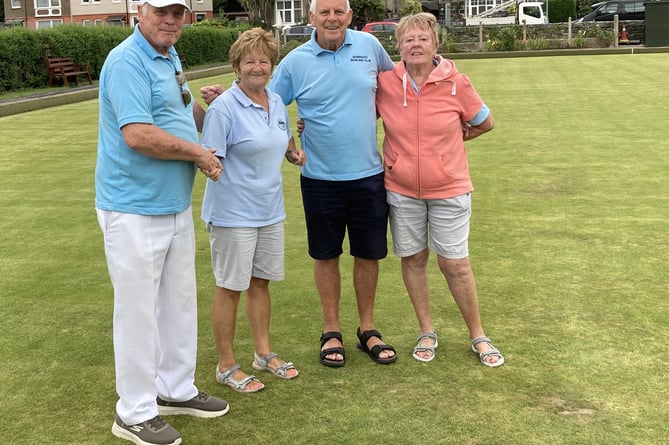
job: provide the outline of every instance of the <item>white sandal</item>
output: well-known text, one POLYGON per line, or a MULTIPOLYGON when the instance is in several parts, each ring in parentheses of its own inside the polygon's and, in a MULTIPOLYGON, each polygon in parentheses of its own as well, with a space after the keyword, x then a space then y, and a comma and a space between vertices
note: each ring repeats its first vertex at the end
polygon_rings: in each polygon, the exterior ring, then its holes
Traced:
POLYGON ((216 369, 216 379, 219 384, 230 386, 234 391, 245 393, 252 393, 260 391, 264 388, 264 384, 253 375, 249 375, 239 380, 235 379, 231 376, 242 367, 238 364, 235 364, 225 371, 221 371, 217 364, 216 369), (253 381, 256 381, 262 385, 258 388, 254 389, 247 389, 248 384, 253 381))
POLYGON ((505 360, 503 356, 499 350, 492 344, 490 338, 483 336, 482 337, 478 337, 471 340, 472 347, 472 351, 478 354, 481 363, 486 366, 491 367, 496 367, 500 366, 504 364, 505 360), (483 352, 479 352, 475 346, 481 343, 487 343, 491 349, 483 352), (486 358, 493 355, 498 356, 499 360, 493 363, 487 361, 486 358))
POLYGON ((254 351, 254 356, 255 360, 252 364, 253 369, 260 371, 265 371, 270 372, 277 377, 284 379, 291 379, 296 378, 299 374, 294 366, 292 362, 286 362, 276 368, 272 368, 268 365, 272 358, 278 357, 278 353, 272 352, 264 356, 260 356, 254 351), (288 371, 295 368, 296 374, 288 377, 288 371))
POLYGON ((436 332, 426 332, 418 335, 417 340, 417 345, 414 347, 412 355, 414 359, 423 362, 430 362, 435 358, 436 354, 436 349, 438 345, 438 341, 436 332), (435 340, 433 346, 425 346, 421 345, 422 340, 428 338, 435 340), (428 352, 431 354, 428 358, 418 355, 418 352, 428 352))

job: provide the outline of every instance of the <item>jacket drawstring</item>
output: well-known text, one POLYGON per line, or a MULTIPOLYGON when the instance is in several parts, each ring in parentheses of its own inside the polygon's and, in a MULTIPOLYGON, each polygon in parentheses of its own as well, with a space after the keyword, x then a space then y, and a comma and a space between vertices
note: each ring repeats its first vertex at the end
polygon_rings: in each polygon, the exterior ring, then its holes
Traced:
POLYGON ((403 74, 402 78, 403 94, 403 107, 406 108, 408 107, 407 98, 407 90, 406 92, 407 86, 407 75, 406 70, 403 74))

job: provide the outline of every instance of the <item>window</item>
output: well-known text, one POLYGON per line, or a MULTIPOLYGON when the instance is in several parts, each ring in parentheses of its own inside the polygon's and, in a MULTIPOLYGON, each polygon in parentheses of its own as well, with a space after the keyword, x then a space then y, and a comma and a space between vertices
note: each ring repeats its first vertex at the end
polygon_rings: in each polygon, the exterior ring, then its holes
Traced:
POLYGON ((52 20, 40 20, 36 21, 36 29, 49 29, 62 24, 63 23, 61 19, 56 19, 52 20))
POLYGON ((11 8, 14 9, 18 9, 22 8, 21 0, 12 0, 11 3, 11 8))
POLYGON ((202 13, 197 13, 196 16, 196 22, 201 22, 206 19, 206 14, 202 13))
POLYGON ((289 25, 292 24, 298 24, 303 21, 302 6, 302 0, 278 0, 276 3, 277 24, 289 25))
POLYGON ((483 13, 489 9, 493 8, 497 6, 501 3, 495 0, 472 0, 469 6, 469 16, 476 16, 483 13))
POLYGON ((91 21, 89 20, 83 20, 82 22, 82 26, 87 27, 91 26, 91 21))
MULTIPOLYGON (((44 16, 59 16, 62 14, 61 9, 61 0, 35 0, 35 15, 39 17, 44 16)), ((49 28, 53 26, 47 26, 49 28)), ((46 23, 47 21, 43 21, 46 23)), ((62 25, 62 19, 61 22, 62 25)))
POLYGON ((645 8, 644 3, 642 2, 625 2, 624 5, 624 11, 627 12, 644 12, 645 8))
POLYGON ((539 7, 534 6, 530 7, 527 7, 523 12, 527 15, 538 19, 541 18, 541 10, 539 7))

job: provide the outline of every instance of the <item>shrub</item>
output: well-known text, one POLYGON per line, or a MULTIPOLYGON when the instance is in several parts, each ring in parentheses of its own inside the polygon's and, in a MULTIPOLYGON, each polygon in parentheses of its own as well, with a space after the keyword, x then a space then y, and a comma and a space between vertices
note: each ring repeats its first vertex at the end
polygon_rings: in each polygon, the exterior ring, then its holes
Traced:
POLYGON ((597 25, 593 30, 594 36, 599 46, 604 48, 612 46, 614 42, 614 34, 612 29, 604 29, 597 25))
POLYGON ((576 5, 575 0, 547 0, 546 5, 546 9, 548 12, 550 23, 556 23, 567 22, 569 17, 574 18, 576 17, 576 5))
POLYGON ((521 39, 520 30, 516 28, 518 27, 507 26, 492 30, 490 34, 491 36, 492 50, 489 46, 489 51, 511 51, 524 49, 524 45, 521 39))
POLYGON ((386 51, 390 56, 396 55, 400 54, 397 48, 397 43, 395 37, 395 32, 379 32, 374 34, 386 51))
POLYGON ((543 50, 548 49, 552 46, 551 45, 548 40, 541 38, 537 39, 533 39, 528 41, 528 45, 530 49, 535 50, 543 50))
MULTIPOLYGON (((128 27, 106 26, 85 27, 77 25, 64 25, 42 30, 30 30, 20 27, 10 29, 0 32, 0 91, 8 91, 29 88, 39 88, 47 86, 48 72, 44 59, 48 55, 59 57, 72 56, 77 63, 87 64, 92 77, 98 80, 100 71, 109 51, 130 35, 134 30, 128 27)), ((243 30, 248 29, 248 24, 239 27, 195 26, 186 27, 176 46, 177 51, 188 55, 189 64, 197 65, 227 62, 229 48, 243 30)))
POLYGON ((304 43, 304 41, 298 40, 288 40, 286 43, 281 45, 280 48, 280 57, 282 58, 284 57, 291 51, 304 43))
POLYGON ((0 32, 0 91, 7 91, 25 88, 33 88, 43 86, 45 81, 44 72, 45 67, 41 51, 41 44, 38 34, 19 27, 0 32))
POLYGON ((445 34, 442 38, 441 40, 443 53, 454 53, 459 52, 459 48, 457 44, 454 42, 451 34, 445 34))
POLYGON ((579 31, 576 35, 572 40, 572 47, 577 48, 586 48, 588 47, 588 43, 586 37, 585 39, 586 31, 582 30, 584 31, 579 31))

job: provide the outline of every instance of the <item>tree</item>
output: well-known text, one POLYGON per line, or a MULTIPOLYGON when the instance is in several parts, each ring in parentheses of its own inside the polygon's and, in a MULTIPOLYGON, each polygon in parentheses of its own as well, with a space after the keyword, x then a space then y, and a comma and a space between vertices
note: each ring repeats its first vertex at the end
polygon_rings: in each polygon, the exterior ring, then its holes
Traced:
POLYGON ((418 0, 405 0, 400 8, 399 15, 402 17, 422 12, 422 3, 418 0))
POLYGON ((353 14, 352 25, 360 29, 365 23, 382 20, 385 16, 386 10, 379 0, 350 0, 350 4, 353 14))
POLYGON ((273 7, 274 3, 273 0, 240 0, 239 3, 244 7, 245 11, 249 14, 249 18, 252 23, 264 23, 268 24, 271 20, 272 14, 274 10, 273 7))

